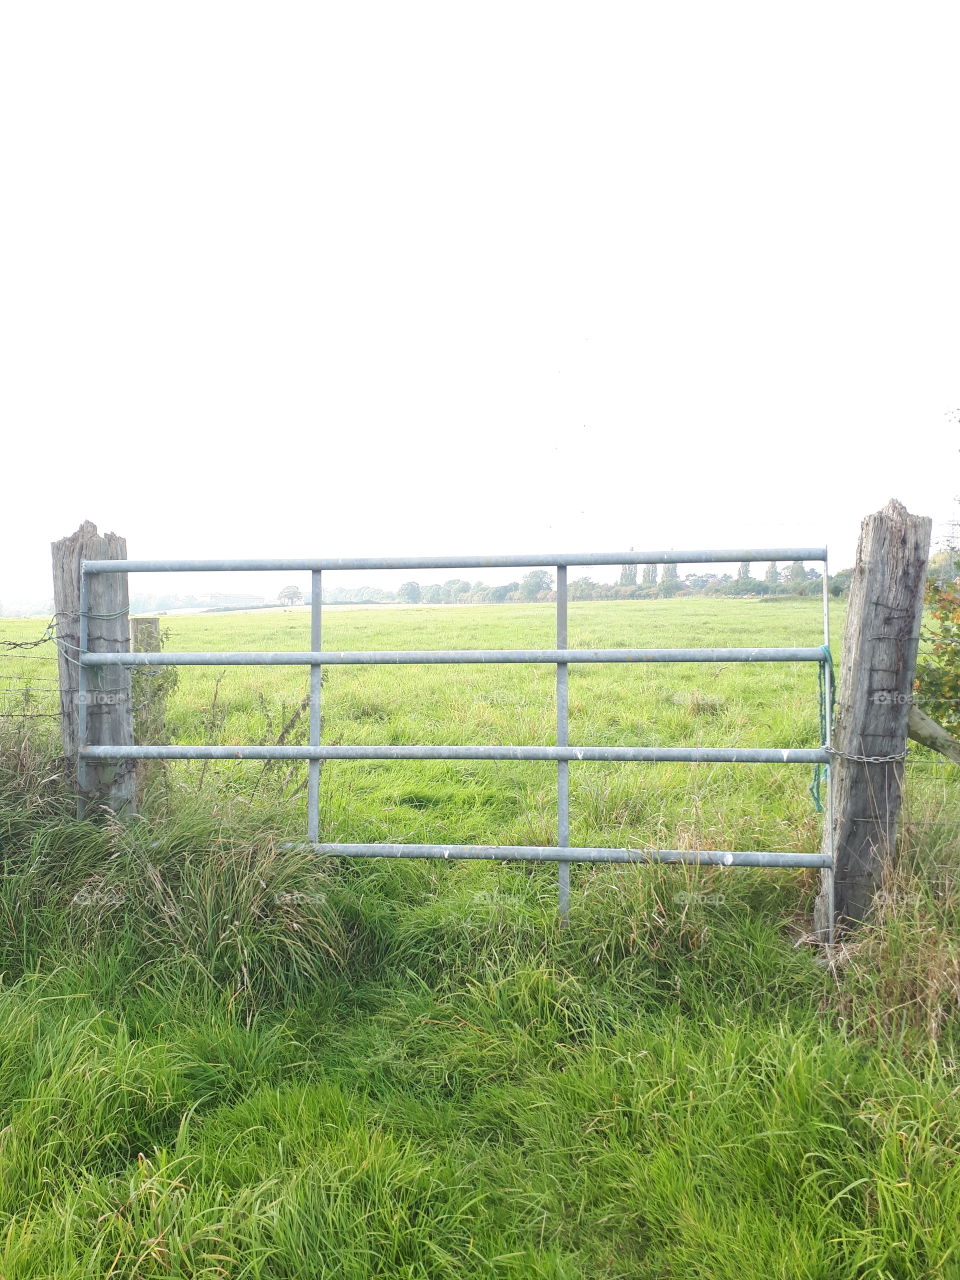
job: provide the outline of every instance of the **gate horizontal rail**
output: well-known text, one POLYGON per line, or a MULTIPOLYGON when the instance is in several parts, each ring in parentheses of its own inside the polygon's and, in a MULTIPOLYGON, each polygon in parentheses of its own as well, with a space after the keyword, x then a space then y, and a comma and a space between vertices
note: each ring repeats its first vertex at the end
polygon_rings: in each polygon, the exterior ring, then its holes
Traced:
POLYGON ((331 746, 223 745, 213 746, 169 744, 145 746, 95 746, 83 748, 80 755, 87 760, 156 759, 339 760, 415 760, 570 761, 813 764, 830 764, 830 754, 822 749, 609 747, 479 745, 385 745, 331 746))
POLYGON ((821 662, 824 658, 823 648, 799 648, 587 649, 518 650, 358 651, 292 651, 264 652, 248 651, 84 653, 79 661, 86 666, 263 665, 374 665, 513 664, 719 662, 821 662))
POLYGON ((827 552, 825 547, 783 547, 766 549, 666 550, 647 552, 567 553, 491 556, 279 559, 194 559, 92 560, 84 562, 84 573, 139 572, 299 571, 445 569, 460 568, 579 567, 629 564, 750 563, 769 561, 803 561, 826 562, 827 552))
POLYGON ((150 759, 303 760, 308 762, 308 841, 287 846, 337 856, 549 862, 558 863, 561 916, 567 918, 570 863, 664 863, 781 868, 833 866, 830 769, 832 668, 830 663, 827 556, 825 547, 775 547, 503 556, 197 560, 172 559, 84 561, 81 570, 79 668, 79 770, 89 761, 150 759), (569 763, 590 761, 795 764, 823 766, 827 777, 826 848, 821 852, 664 850, 570 846, 569 763), (569 745, 568 667, 578 663, 667 663, 672 662, 818 662, 826 712, 824 741, 819 748, 581 747, 569 745), (783 562, 822 562, 823 646, 817 647, 626 649, 570 649, 567 642, 568 566, 783 562), (336 844, 319 841, 319 788, 321 763, 326 760, 381 760, 555 761, 558 769, 558 843, 553 846, 439 845, 383 843, 336 844), (325 570, 398 570, 539 567, 557 569, 555 649, 390 651, 324 651, 321 644, 322 574, 325 570), (321 672, 322 666, 485 664, 539 664, 556 665, 557 742, 555 746, 394 744, 345 746, 320 744, 321 672), (274 652, 189 652, 105 653, 88 651, 90 577, 100 573, 310 571, 310 650, 274 652), (87 743, 87 705, 95 704, 103 667, 182 666, 310 666, 309 746, 177 745, 121 746, 87 743))
POLYGON ((343 844, 308 842, 289 844, 283 847, 339 856, 470 860, 475 859, 503 861, 581 863, 720 865, 727 866, 798 868, 831 866, 830 855, 814 853, 777 853, 750 851, 721 851, 649 850, 599 847, 426 845, 404 844, 343 844))

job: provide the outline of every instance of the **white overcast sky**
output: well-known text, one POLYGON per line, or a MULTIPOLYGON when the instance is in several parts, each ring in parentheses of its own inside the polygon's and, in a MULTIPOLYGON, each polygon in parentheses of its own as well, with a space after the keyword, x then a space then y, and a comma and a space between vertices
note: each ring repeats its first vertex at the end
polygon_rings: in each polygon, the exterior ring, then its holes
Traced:
MULTIPOLYGON (((860 519, 894 496, 945 526, 960 491, 959 5, 952 3, 473 3, 38 3, 0 9, 0 279, 3 562, 0 600, 49 596, 49 543, 87 519, 126 535, 131 556, 409 555, 828 543, 835 568, 852 562, 860 519)), ((135 590, 186 589, 154 577, 135 590)))

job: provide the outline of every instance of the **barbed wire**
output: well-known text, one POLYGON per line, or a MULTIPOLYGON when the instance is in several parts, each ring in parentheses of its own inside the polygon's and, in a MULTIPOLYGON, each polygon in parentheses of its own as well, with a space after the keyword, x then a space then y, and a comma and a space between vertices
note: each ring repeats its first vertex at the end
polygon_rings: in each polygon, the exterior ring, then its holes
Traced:
MULTIPOLYGON (((24 641, 0 641, 0 649, 13 650, 20 650, 36 648, 44 644, 51 643, 57 644, 62 643, 56 632, 58 622, 63 619, 67 619, 79 624, 80 614, 70 613, 60 611, 53 614, 48 621, 42 634, 36 639, 24 641)), ((129 608, 107 613, 89 611, 86 615, 87 619, 106 620, 112 620, 130 616, 129 608)))
MULTIPOLYGON (((6 707, 10 706, 10 697, 22 700, 17 710, 11 711, 5 708, 0 714, 0 719, 22 720, 31 719, 60 719, 60 712, 31 711, 27 709, 32 699, 49 704, 50 700, 61 692, 61 681, 32 675, 0 670, 0 696, 6 695, 6 707)), ((81 648, 78 644, 58 634, 58 623, 64 618, 76 621, 78 615, 57 613, 49 619, 40 635, 32 640, 0 641, 0 658, 35 650, 46 645, 53 645, 58 655, 31 654, 31 661, 58 662, 60 657, 77 668, 82 666, 78 656, 81 648)), ((127 609, 110 613, 89 613, 88 617, 101 620, 110 620, 129 615, 127 609)), ((138 679, 162 677, 166 670, 158 668, 138 668, 138 679)), ((148 698, 133 704, 130 711, 135 715, 150 706, 152 701, 148 698)))
POLYGON ((35 690, 58 690, 60 686, 57 681, 32 680, 27 677, 18 677, 19 683, 4 684, 0 683, 0 693, 17 694, 25 694, 35 690))
POLYGON ((0 719, 13 719, 20 720, 36 718, 45 718, 60 719, 60 713, 52 712, 48 713, 30 712, 6 712, 0 713, 0 719))
POLYGON ((0 649, 11 650, 9 651, 33 649, 52 641, 56 642, 55 632, 57 615, 53 616, 48 622, 42 635, 37 639, 25 641, 0 641, 0 649))

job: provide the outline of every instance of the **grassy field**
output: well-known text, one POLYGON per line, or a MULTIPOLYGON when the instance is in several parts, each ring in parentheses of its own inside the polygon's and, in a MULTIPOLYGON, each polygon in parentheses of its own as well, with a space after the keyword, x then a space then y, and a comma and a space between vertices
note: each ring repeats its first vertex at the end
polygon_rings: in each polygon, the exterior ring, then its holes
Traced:
MULTIPOLYGON (((586 745, 816 745, 819 741, 816 671, 798 664, 572 666, 570 673, 570 741, 586 745)), ((816 838, 808 771, 787 767, 593 765, 575 765, 571 772, 572 841, 579 844, 679 843, 680 847, 806 847, 816 838)), ((323 834, 331 840, 555 842, 556 768, 532 763, 392 762, 326 765, 322 796, 323 834)), ((555 741, 554 667, 328 667, 323 693, 325 741, 337 743, 484 743, 549 744, 555 741)), ((572 605, 569 642, 576 647, 819 643, 820 617, 816 602, 791 602, 780 605, 687 601, 679 609, 668 602, 572 605)), ((306 715, 297 713, 307 686, 305 669, 195 668, 182 670, 171 728, 177 742, 306 742, 306 715)), ((323 644, 330 649, 551 647, 554 623, 551 605, 391 610, 327 610, 323 644)), ((170 619, 166 642, 169 648, 310 648, 308 615, 302 611, 279 615, 170 619)), ((222 784, 245 790, 264 772, 281 775, 289 795, 302 781, 306 766, 227 765, 216 769, 222 784)), ((289 808, 290 822, 303 827, 303 797, 289 808)), ((178 770, 184 786, 199 767, 178 770)))
MULTIPOLYGON (((831 971, 801 943, 816 886, 815 873, 676 868, 575 868, 570 928, 557 925, 554 869, 482 864, 323 862, 278 847, 304 827, 304 765, 175 764, 153 774, 142 822, 75 822, 51 742, 55 720, 6 721, 0 805, 4 874, 0 882, 0 1278, 38 1278, 499 1278, 908 1280, 960 1276, 960 1077, 956 771, 918 753, 911 765, 901 864, 876 921, 831 971)), ((573 843, 814 849, 820 831, 801 766, 572 766, 573 843)), ((816 673, 806 666, 572 668, 571 742, 812 746, 818 743, 816 673)), ((322 835, 338 840, 554 843, 555 767, 531 763, 335 763, 323 768, 322 835)), ((553 742, 553 669, 513 668, 330 668, 324 687, 324 737, 328 742, 553 742)), ((571 646, 819 644, 819 610, 815 602, 672 601, 572 606, 571 646)), ((304 742, 305 670, 183 669, 168 712, 174 741, 304 742)), ((542 606, 327 611, 325 648, 550 646, 553 610, 542 606)), ((170 617, 167 648, 308 648, 306 614, 170 617)), ((3 658, 8 711, 18 699, 16 676, 52 669, 38 650, 3 658)), ((29 638, 37 623, 2 622, 0 640, 29 638)), ((40 689, 30 710, 43 715, 52 691, 40 689)))

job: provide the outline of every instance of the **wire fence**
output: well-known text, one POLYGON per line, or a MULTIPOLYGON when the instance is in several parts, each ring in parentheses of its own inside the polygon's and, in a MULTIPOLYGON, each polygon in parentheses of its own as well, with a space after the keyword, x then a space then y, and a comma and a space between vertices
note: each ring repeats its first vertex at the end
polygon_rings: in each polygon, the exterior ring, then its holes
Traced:
POLYGON ((21 721, 36 720, 52 722, 59 720, 60 706, 56 621, 55 617, 44 624, 32 621, 11 620, 0 625, 0 721, 21 721))
MULTIPOLYGON (((37 720, 60 721, 60 693, 59 660, 62 655, 70 662, 78 663, 77 655, 69 650, 57 636, 57 614, 31 634, 32 620, 0 620, 0 721, 18 721, 37 720), (11 634, 23 630, 25 636, 11 634)), ((133 705, 134 714, 149 706, 149 683, 164 679, 164 672, 157 670, 145 670, 137 674, 145 696, 133 705)))

